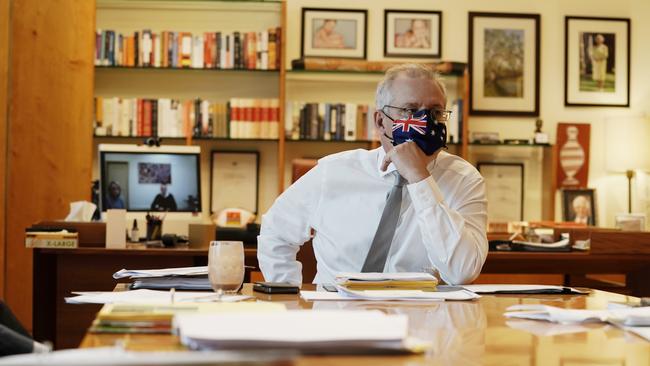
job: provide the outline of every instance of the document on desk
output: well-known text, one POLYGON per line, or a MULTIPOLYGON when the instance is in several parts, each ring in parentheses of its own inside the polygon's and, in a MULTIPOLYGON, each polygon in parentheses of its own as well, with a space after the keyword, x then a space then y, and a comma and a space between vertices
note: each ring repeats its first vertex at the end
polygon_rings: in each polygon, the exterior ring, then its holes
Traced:
POLYGON ((338 292, 312 291, 301 291, 299 296, 308 301, 349 301, 353 300, 380 301, 421 301, 426 302, 452 300, 470 300, 480 298, 480 295, 471 292, 463 289, 455 291, 432 291, 410 290, 367 290, 361 291, 351 290, 337 285, 338 292))
POLYGON ((127 351, 119 347, 99 347, 97 348, 89 348, 62 350, 49 353, 32 353, 0 358, 0 365, 4 366, 13 365, 37 365, 60 366, 113 365, 117 366, 126 365, 215 365, 224 364, 231 365, 235 364, 278 363, 278 361, 289 361, 297 357, 297 353, 272 351, 263 351, 259 352, 251 351, 244 352, 222 351, 195 352, 189 351, 152 352, 140 351, 127 351))
POLYGON ((178 276, 190 276, 207 275, 208 271, 207 266, 198 266, 196 267, 186 267, 170 268, 160 269, 138 270, 131 270, 123 269, 113 274, 113 279, 130 278, 144 278, 155 277, 178 276))
POLYGON ((236 302, 252 298, 251 296, 241 295, 223 295, 220 299, 216 293, 176 291, 178 292, 141 289, 140 290, 108 292, 73 292, 74 296, 65 298, 67 304, 107 304, 111 303, 134 304, 168 304, 176 302, 211 302, 215 301, 228 302, 236 302))
POLYGON ((256 349, 275 348, 297 349, 302 352, 315 354, 373 352, 379 350, 401 352, 412 351, 413 341, 407 338, 408 330, 408 317, 402 314, 388 314, 378 311, 331 311, 292 310, 284 312, 278 312, 263 314, 250 313, 246 314, 177 314, 174 320, 182 343, 193 349, 256 349))
POLYGON ((589 290, 581 290, 569 287, 548 285, 509 284, 482 284, 478 285, 465 285, 461 287, 478 294, 588 294, 589 290))
POLYGON ((129 288, 133 289, 169 290, 174 287, 176 290, 205 291, 213 291, 207 275, 203 275, 201 276, 182 276, 160 277, 148 277, 135 279, 129 288))
POLYGON ((573 323, 607 322, 621 326, 650 326, 650 307, 634 307, 619 309, 589 310, 583 309, 570 309, 538 304, 521 304, 508 307, 504 316, 508 318, 514 318, 538 320, 542 320, 566 324, 573 323))

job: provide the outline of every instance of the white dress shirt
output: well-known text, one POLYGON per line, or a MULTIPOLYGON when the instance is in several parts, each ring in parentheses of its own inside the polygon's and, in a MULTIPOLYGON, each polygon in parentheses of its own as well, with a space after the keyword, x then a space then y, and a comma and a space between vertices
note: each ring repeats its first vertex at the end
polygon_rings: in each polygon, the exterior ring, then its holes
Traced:
MULTIPOLYGON (((313 283, 322 284, 333 283, 336 275, 343 272, 360 272, 370 247, 384 208, 387 195, 393 186, 395 166, 391 163, 385 173, 379 169, 386 152, 381 147, 370 151, 362 149, 342 152, 320 159, 317 165, 280 195, 262 219, 261 233, 258 238, 258 261, 266 281, 302 283, 302 264, 296 260, 296 254, 302 244, 309 240, 314 229, 313 246, 317 262, 317 273, 313 283)), ((488 247, 486 234, 487 208, 484 180, 473 166, 459 157, 442 151, 427 167, 432 176, 419 182, 407 185, 403 192, 400 216, 383 272, 419 272, 437 270, 442 280, 450 284, 461 284, 470 282, 478 276, 487 255, 488 247)))

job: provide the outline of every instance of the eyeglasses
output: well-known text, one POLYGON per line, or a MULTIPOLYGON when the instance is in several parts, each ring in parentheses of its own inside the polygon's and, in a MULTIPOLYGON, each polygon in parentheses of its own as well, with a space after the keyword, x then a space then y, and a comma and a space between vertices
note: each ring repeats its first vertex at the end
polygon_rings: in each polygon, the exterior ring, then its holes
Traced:
MULTIPOLYGON (((388 114, 388 110, 393 110, 393 115, 399 118, 408 118, 416 114, 421 110, 413 108, 405 108, 387 105, 385 105, 381 110, 386 114, 388 114)), ((435 117, 437 122, 447 122, 451 115, 452 111, 448 110, 434 108, 429 110, 430 114, 435 117)))

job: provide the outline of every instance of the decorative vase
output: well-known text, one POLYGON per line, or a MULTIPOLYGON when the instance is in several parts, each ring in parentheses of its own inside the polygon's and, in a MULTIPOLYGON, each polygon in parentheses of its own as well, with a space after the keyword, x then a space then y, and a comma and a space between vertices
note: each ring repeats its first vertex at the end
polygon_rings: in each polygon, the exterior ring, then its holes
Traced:
POLYGON ((574 177, 582 167, 585 161, 585 153, 583 148, 577 140, 579 129, 574 126, 569 126, 567 129, 567 140, 560 150, 560 164, 566 176, 562 183, 563 186, 577 186, 580 182, 574 177))

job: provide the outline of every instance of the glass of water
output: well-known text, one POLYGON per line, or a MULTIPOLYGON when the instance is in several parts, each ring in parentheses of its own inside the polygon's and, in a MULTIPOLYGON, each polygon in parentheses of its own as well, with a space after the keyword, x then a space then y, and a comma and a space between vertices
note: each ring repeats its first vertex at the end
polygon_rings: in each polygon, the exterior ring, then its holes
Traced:
POLYGON ((244 255, 243 242, 239 241, 211 241, 209 249, 208 268, 209 281, 214 291, 220 294, 230 294, 237 293, 243 283, 245 270, 244 263, 244 255))

